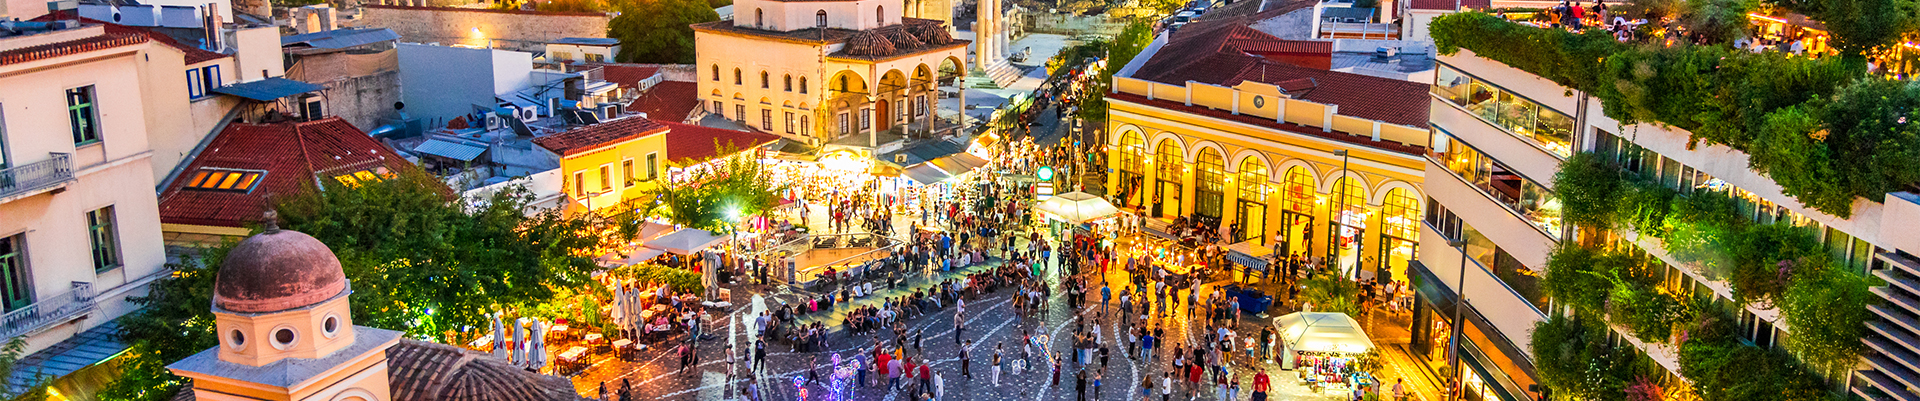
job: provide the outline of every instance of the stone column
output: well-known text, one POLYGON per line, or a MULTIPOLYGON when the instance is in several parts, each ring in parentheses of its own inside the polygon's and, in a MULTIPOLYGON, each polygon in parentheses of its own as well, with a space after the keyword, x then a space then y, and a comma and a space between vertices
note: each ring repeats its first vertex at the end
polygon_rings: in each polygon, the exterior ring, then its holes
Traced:
POLYGON ((976 0, 976 21, 973 28, 975 35, 974 41, 975 59, 975 68, 984 69, 991 64, 992 52, 991 48, 993 44, 991 35, 994 15, 998 14, 993 9, 994 0, 976 0))

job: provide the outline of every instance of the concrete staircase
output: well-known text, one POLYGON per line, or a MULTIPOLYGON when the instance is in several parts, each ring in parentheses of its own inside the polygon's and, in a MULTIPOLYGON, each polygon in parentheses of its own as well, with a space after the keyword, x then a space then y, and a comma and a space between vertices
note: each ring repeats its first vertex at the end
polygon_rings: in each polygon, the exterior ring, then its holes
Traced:
POLYGON ((970 72, 965 81, 968 88, 983 89, 1000 89, 1009 86, 1021 77, 1022 72, 1006 61, 1000 60, 982 69, 976 69, 970 72))

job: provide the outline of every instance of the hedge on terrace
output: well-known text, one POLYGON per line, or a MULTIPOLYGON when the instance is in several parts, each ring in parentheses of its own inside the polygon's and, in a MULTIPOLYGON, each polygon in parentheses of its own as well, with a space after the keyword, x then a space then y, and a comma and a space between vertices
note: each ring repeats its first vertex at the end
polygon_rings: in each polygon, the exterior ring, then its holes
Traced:
POLYGON ((1920 106, 1920 87, 1866 75, 1862 64, 1842 61, 1840 57, 1808 58, 1771 52, 1758 54, 1716 46, 1683 45, 1668 47, 1620 43, 1599 29, 1577 34, 1561 29, 1534 28, 1482 13, 1459 13, 1436 18, 1430 32, 1443 55, 1463 49, 1597 97, 1604 103, 1604 114, 1625 124, 1656 123, 1686 130, 1694 143, 1721 144, 1750 154, 1750 167, 1779 183, 1785 193, 1809 207, 1843 218, 1850 216, 1855 197, 1881 201, 1884 195, 1920 181, 1920 163, 1910 163, 1920 152, 1920 106))

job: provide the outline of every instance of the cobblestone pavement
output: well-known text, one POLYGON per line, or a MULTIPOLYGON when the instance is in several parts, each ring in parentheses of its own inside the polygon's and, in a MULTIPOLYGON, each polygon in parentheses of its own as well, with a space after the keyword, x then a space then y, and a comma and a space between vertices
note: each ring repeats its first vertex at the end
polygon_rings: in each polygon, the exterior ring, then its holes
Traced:
MULTIPOLYGON (((909 333, 924 329, 926 349, 907 354, 933 361, 934 372, 944 378, 945 401, 1002 400, 1076 400, 1074 375, 1081 367, 1065 361, 1056 386, 1050 371, 1036 356, 1035 371, 1014 371, 1013 366, 1020 355, 1018 344, 1023 331, 1050 337, 1050 351, 1069 356, 1072 333, 1080 324, 1095 323, 1098 301, 1083 309, 1070 308, 1063 291, 1056 291, 1045 311, 1027 314, 1013 310, 1009 290, 1003 290, 969 301, 962 339, 974 341, 971 379, 961 376, 951 307, 908 320, 909 333), (992 380, 989 366, 994 344, 1006 343, 1005 359, 1009 362, 997 386, 992 380)), ((787 346, 770 342, 767 369, 751 376, 746 355, 751 346, 749 313, 744 306, 717 316, 709 330, 714 338, 701 341, 696 365, 682 372, 667 343, 642 351, 624 361, 605 356, 572 377, 583 396, 596 397, 604 380, 611 395, 625 378, 633 383, 635 400, 741 400, 741 390, 748 382, 758 382, 765 401, 799 401, 792 381, 814 368, 827 378, 834 353, 846 358, 872 350, 873 334, 852 335, 840 330, 829 336, 829 352, 793 352, 787 346), (738 348, 741 359, 730 375, 725 351, 729 343, 738 348)), ((1141 374, 1161 374, 1169 365, 1167 346, 1159 349, 1161 356, 1151 367, 1123 355, 1124 339, 1113 337, 1124 328, 1116 317, 1101 320, 1102 343, 1114 348, 1097 398, 1090 383, 1087 398, 1102 401, 1140 400, 1141 374)), ((1315 393, 1300 385, 1295 375, 1272 364, 1260 363, 1273 377, 1275 400, 1344 400, 1352 396, 1333 392, 1315 393)), ((1388 356, 1388 377, 1407 377, 1415 400, 1439 399, 1428 378, 1418 376, 1412 361, 1402 354, 1388 356)), ((1169 336, 1189 346, 1197 342, 1205 322, 1188 319, 1183 308, 1177 308, 1173 317, 1151 319, 1151 324, 1164 325, 1169 336)), ((860 401, 912 401, 909 393, 868 387, 854 389, 847 398, 860 401)), ((1375 341, 1390 350, 1405 346, 1404 328, 1394 337, 1393 323, 1404 325, 1403 315, 1400 322, 1375 322, 1369 325, 1386 336, 1375 341)), ((1243 385, 1238 400, 1250 400, 1254 366, 1235 366, 1236 378, 1243 385)), ((1176 390, 1170 400, 1220 401, 1210 386, 1195 394, 1176 390)), ((1270 318, 1247 316, 1237 326, 1242 335, 1257 334, 1270 318)), ((807 385, 810 400, 823 400, 827 392, 820 383, 807 385)), ((1114 272, 1107 278, 1117 286, 1124 282, 1126 272, 1114 272)), ((878 338, 891 342, 892 332, 882 332, 878 338)), ((1204 286, 1204 292, 1227 282, 1221 281, 1204 286)), ((1097 359, 1089 369, 1101 369, 1097 359)), ((868 297, 858 303, 878 302, 868 297)))

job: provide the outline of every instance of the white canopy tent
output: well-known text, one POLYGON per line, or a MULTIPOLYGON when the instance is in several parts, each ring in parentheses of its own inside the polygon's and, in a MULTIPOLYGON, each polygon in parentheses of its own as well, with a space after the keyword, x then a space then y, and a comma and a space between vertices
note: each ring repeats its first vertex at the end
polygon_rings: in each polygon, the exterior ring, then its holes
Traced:
POLYGON ((667 251, 651 248, 643 248, 635 249, 634 253, 625 260, 625 264, 635 264, 644 262, 665 254, 667 251))
POLYGON ((1109 217, 1118 214, 1119 210, 1103 198, 1084 192, 1075 191, 1052 197, 1035 205, 1035 209, 1046 212, 1060 219, 1073 224, 1078 224, 1109 217))
POLYGON ((1292 370, 1294 359, 1291 355, 1296 351, 1362 353, 1372 350, 1374 345, 1359 323, 1345 313, 1331 312, 1298 312, 1282 316, 1274 320, 1273 324, 1279 333, 1283 350, 1283 368, 1292 370))
POLYGON ((685 229, 645 242, 645 247, 682 255, 690 255, 725 241, 726 237, 703 230, 695 229, 685 229))

